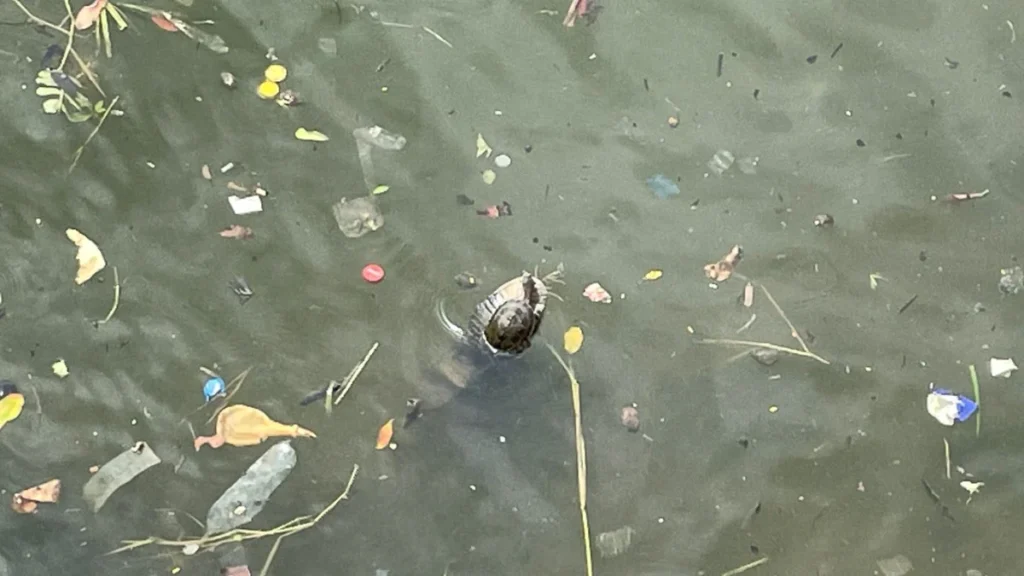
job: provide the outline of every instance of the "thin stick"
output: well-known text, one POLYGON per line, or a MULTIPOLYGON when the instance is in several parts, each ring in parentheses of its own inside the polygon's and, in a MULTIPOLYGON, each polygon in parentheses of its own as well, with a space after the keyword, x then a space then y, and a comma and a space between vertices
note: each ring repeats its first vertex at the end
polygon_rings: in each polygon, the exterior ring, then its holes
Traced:
MULTIPOLYGON (((20 0, 12 0, 29 19, 32 22, 38 25, 49 28, 63 34, 67 34, 67 30, 46 20, 34 15, 20 0)), ((107 96, 99 84, 96 78, 75 49, 69 47, 68 51, 93 85, 102 96, 107 96)))
POLYGON ((947 479, 951 479, 951 471, 950 450, 949 441, 945 438, 943 438, 945 453, 945 470, 947 479))
POLYGON ((108 106, 96 126, 89 135, 85 141, 76 151, 72 162, 67 172, 69 176, 76 166, 82 155, 85 149, 98 132, 113 109, 119 100, 119 96, 116 96, 108 106))
POLYGON ((379 342, 375 342, 364 357, 352 370, 343 382, 343 386, 339 395, 334 402, 334 406, 338 405, 348 392, 355 380, 363 370, 379 346, 379 342))
POLYGON ((433 36, 438 40, 450 48, 453 48, 453 45, 439 34, 426 26, 422 26, 422 29, 433 36))
POLYGON ((814 353, 810 352, 764 342, 727 339, 703 339, 696 342, 699 344, 717 344, 728 345, 747 346, 772 349, 781 352, 814 359, 823 364, 830 365, 829 361, 814 353))
POLYGON ((737 334, 741 333, 747 329, 756 321, 757 317, 756 313, 754 313, 747 322, 736 331, 737 334))
POLYGON ((569 27, 573 27, 577 16, 578 6, 581 0, 572 0, 572 1, 563 20, 563 26, 569 27))
POLYGON ((797 330, 790 321, 787 316, 768 290, 763 284, 759 284, 760 287, 783 320, 784 320, 791 330, 791 334, 800 344, 804 352, 811 352, 797 330))
POLYGON ((211 549, 223 544, 263 538, 269 536, 290 536, 316 525, 326 514, 330 512, 343 500, 348 500, 349 493, 359 470, 359 466, 355 464, 344 491, 315 517, 300 516, 269 530, 255 530, 238 528, 224 532, 193 539, 179 540, 170 540, 157 537, 150 537, 143 540, 125 541, 125 545, 106 553, 108 556, 154 544, 160 546, 181 548, 190 545, 195 545, 201 548, 211 549))
POLYGON ((73 46, 75 27, 75 18, 69 0, 64 0, 64 5, 69 18, 69 26, 67 32, 68 40, 59 67, 59 69, 63 70, 73 46))
POLYGON ((731 570, 722 574, 721 576, 734 576, 766 563, 769 561, 769 557, 764 557, 757 560, 731 570))
POLYGON ((563 359, 551 344, 546 345, 564 369, 570 381, 574 416, 575 432, 575 441, 577 456, 577 476, 578 494, 585 551, 586 569, 587 576, 593 576, 593 564, 589 523, 587 508, 587 475, 586 448, 583 433, 580 400, 580 385, 573 370, 563 359))
MULTIPOLYGON (((231 399, 240 389, 246 378, 252 369, 252 365, 230 381, 226 386, 227 393, 221 402, 220 406, 216 408, 214 412, 207 421, 206 424, 208 424, 214 420, 222 409, 226 407, 231 399)), ((205 404, 199 408, 200 409, 205 408, 205 404)))
POLYGON ((977 408, 976 421, 976 437, 980 436, 981 418, 981 408, 980 389, 975 365, 971 364, 969 367, 969 372, 972 384, 977 408))
POLYGON ((259 574, 259 576, 267 576, 271 564, 279 548, 281 541, 289 535, 285 534, 278 537, 275 541, 259 574))
POLYGON ((96 322, 97 326, 109 322, 119 306, 120 286, 117 266, 113 269, 115 278, 114 295, 113 305, 105 318, 96 322))

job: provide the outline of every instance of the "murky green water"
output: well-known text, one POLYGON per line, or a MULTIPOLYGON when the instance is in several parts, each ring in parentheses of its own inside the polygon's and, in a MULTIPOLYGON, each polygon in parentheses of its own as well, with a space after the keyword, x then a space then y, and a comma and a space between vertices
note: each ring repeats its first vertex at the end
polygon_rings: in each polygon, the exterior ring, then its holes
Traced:
MULTIPOLYGON (((439 297, 462 319, 484 291, 527 269, 565 263, 568 279, 545 322, 541 340, 559 346, 564 328, 580 322, 587 339, 573 361, 580 378, 589 469, 589 515, 594 534, 631 525, 633 546, 618 558, 595 558, 596 574, 679 575, 718 574, 767 556, 750 574, 873 574, 877 560, 903 553, 921 574, 1015 573, 1021 469, 1017 379, 991 379, 986 361, 1019 353, 1024 307, 996 290, 1000 268, 1012 265, 1020 247, 1020 61, 1024 47, 1007 22, 1024 23, 1024 8, 1009 2, 608 2, 592 26, 561 27, 565 5, 540 2, 398 2, 354 7, 330 3, 200 2, 182 11, 189 20, 211 19, 232 50, 221 57, 133 14, 128 32, 114 32, 114 58, 97 60, 97 73, 109 95, 120 95, 125 117, 108 119, 68 179, 65 166, 92 128, 43 115, 32 85, 43 51, 61 36, 28 26, 0 25, 3 179, 0 185, 0 288, 8 315, 0 321, 0 377, 16 381, 28 399, 23 415, 0 431, 0 489, 10 493, 57 476, 65 483, 61 502, 28 517, 0 511, 0 551, 12 574, 216 574, 218 556, 152 548, 105 558, 124 539, 201 533, 176 509, 203 518, 209 506, 264 450, 230 447, 193 453, 191 433, 178 421, 202 402, 200 366, 216 366, 227 377, 254 367, 237 400, 316 431, 317 440, 295 440, 299 464, 252 526, 264 529, 324 508, 343 488, 353 465, 362 466, 350 499, 310 530, 283 541, 271 574, 583 574, 570 389, 563 372, 542 345, 396 436, 398 451, 374 451, 376 429, 433 386, 431 368, 449 347, 432 311, 439 297), (691 334, 798 345, 762 294, 751 311, 736 305, 740 279, 711 290, 700 269, 739 242, 745 249, 739 272, 765 284, 828 365, 792 356, 766 368, 728 348, 696 344, 691 334), (367 193, 351 130, 376 123, 407 137, 404 151, 375 153, 385 227, 354 241, 339 233, 329 207, 343 197, 367 193), (141 439, 165 462, 117 492, 98 514, 88 512, 80 494, 90 471, 141 439), (980 370, 984 423, 942 428, 923 408, 929 383, 970 394, 967 364, 980 370), (345 375, 375 340, 381 348, 334 414, 297 404, 308 391, 345 375), (254 92, 272 46, 306 104, 288 110, 257 99, 254 92), (98 242, 110 265, 90 283, 74 286, 74 248, 63 236, 71 226, 98 242), (270 190, 262 215, 233 216, 226 201, 230 179, 270 190), (756 173, 710 174, 705 164, 719 148, 759 160, 756 173), (660 201, 644 185, 657 172, 678 181, 680 196, 660 201), (474 157, 478 132, 513 164, 503 170, 474 157), (579 296, 595 280, 623 299, 601 306, 579 296), (621 406, 636 402, 643 433, 629 434, 618 421, 621 406), (254 228, 251 241, 222 240, 216 232, 235 222, 254 228), (954 206, 931 198, 988 188, 989 197, 954 206), (476 273, 485 289, 462 293, 451 278, 465 269, 476 273), (324 131, 332 141, 314 146, 292 137, 298 126, 324 131), (368 261, 385 266, 385 282, 368 286, 358 275, 368 261), (115 265, 123 288, 114 320, 96 328, 111 305, 115 265), (244 275, 256 295, 242 306, 227 283, 244 275), (986 484, 968 506, 959 466, 986 484), (491 221, 474 211, 506 200, 514 215, 491 221), (242 86, 233 92, 220 85, 220 72, 233 71, 242 86), (59 380, 49 366, 64 358, 71 375, 59 380), (932 501, 921 480, 934 487, 953 520, 932 501), (942 438, 950 442, 953 470, 947 481, 942 438), (814 228, 819 213, 834 215, 835 228, 814 228), (638 283, 650 268, 665 269, 661 281, 638 283), (320 50, 320 38, 335 39, 337 55, 320 50), (213 184, 200 177, 202 164, 214 166, 213 184), (498 172, 493 186, 479 176, 488 167, 498 172), (229 175, 216 173, 228 161, 241 166, 229 175)), ((269 538, 247 545, 249 565, 257 572, 273 543, 269 538)), ((63 5, 35 2, 28 9, 59 21, 63 5)), ((24 15, 8 0, 0 20, 19 23, 24 15)), ((75 43, 91 55, 91 36, 81 33, 75 43)))

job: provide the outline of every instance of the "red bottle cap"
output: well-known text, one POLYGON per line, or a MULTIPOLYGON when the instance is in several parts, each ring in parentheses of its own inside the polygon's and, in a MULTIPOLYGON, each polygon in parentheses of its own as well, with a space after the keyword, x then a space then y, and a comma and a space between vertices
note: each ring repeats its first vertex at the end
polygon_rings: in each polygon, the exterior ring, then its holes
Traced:
POLYGON ((366 282, 375 284, 378 283, 384 279, 385 275, 384 269, 380 266, 376 264, 367 264, 362 270, 362 277, 366 282))

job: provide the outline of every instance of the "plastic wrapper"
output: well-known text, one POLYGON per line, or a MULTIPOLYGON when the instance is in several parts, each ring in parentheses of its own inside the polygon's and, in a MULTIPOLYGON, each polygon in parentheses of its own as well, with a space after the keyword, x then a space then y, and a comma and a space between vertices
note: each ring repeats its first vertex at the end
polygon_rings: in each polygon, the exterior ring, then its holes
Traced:
POLYGON ((143 472, 162 461, 145 442, 139 442, 102 466, 88 481, 83 488, 83 497, 89 504, 93 512, 98 512, 114 492, 143 472))
POLYGON ((271 447, 247 469, 245 473, 217 499, 208 511, 206 522, 206 535, 221 533, 243 526, 255 518, 273 493, 292 471, 296 463, 296 454, 289 441, 282 441, 271 447))

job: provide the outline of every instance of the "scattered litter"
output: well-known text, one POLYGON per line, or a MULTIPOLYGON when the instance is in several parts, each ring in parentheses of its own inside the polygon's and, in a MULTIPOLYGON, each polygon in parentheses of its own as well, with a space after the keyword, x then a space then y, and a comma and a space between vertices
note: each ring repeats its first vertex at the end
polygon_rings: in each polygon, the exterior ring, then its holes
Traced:
POLYGON ((375 447, 376 450, 382 450, 390 445, 394 431, 394 418, 391 418, 379 429, 376 440, 375 447))
POLYGON ((291 89, 285 89, 280 92, 275 100, 278 105, 284 107, 289 107, 301 104, 299 93, 291 89))
POLYGON ((162 15, 158 14, 152 14, 150 17, 151 20, 156 26, 165 31, 172 32, 178 32, 179 30, 172 21, 162 15))
POLYGON ((736 164, 742 173, 746 175, 756 175, 756 170, 759 163, 759 157, 744 157, 736 161, 736 164))
POLYGON ((772 366, 780 359, 780 352, 774 349, 762 348, 756 348, 751 350, 749 354, 755 361, 764 366, 772 366))
POLYGON ((746 308, 753 307, 755 292, 753 283, 748 281, 745 285, 742 293, 740 297, 742 305, 746 308))
POLYGON ((261 511, 273 493, 288 476, 296 465, 296 454, 289 440, 285 440, 272 446, 259 458, 211 505, 206 518, 206 535, 222 533, 242 526, 253 520, 261 511))
POLYGON ((96 23, 107 4, 107 0, 94 0, 93 2, 81 8, 76 16, 74 20, 74 25, 77 30, 86 30, 96 23))
POLYGON ((599 283, 595 282, 585 287, 582 295, 591 301, 591 302, 608 304, 612 302, 612 297, 599 283))
POLYGON ((947 201, 955 202, 959 202, 983 198, 990 193, 990 189, 986 189, 981 192, 959 193, 955 193, 951 194, 946 197, 947 201))
POLYGON ((485 216, 494 219, 504 216, 512 216, 512 211, 511 206, 507 201, 503 201, 501 205, 491 205, 484 209, 480 209, 476 211, 478 215, 485 216))
POLYGON ((408 398, 406 404, 406 413, 404 418, 402 427, 404 428, 420 417, 422 410, 422 400, 418 398, 408 398))
POLYGON ((295 132, 295 138, 301 141, 321 142, 325 142, 329 140, 328 136, 316 130, 310 130, 300 127, 295 132))
POLYGON ((24 397, 19 391, 16 385, 11 380, 0 380, 0 429, 2 429, 5 425, 19 417, 24 406, 24 397))
POLYGON ((456 195, 456 201, 457 205, 462 206, 471 206, 475 204, 474 200, 468 196, 460 193, 460 194, 456 195))
POLYGON ((221 166, 219 170, 221 174, 225 174, 234 169, 235 167, 235 163, 233 162, 228 162, 221 166))
POLYGON ((983 482, 977 482, 966 480, 960 482, 960 486, 966 490, 970 494, 965 504, 969 504, 973 497, 975 495, 979 492, 980 488, 986 484, 983 482))
POLYGON ((705 275, 714 282, 722 282, 730 278, 736 266, 742 258, 742 247, 736 244, 722 259, 715 263, 708 264, 704 266, 705 275))
POLYGON ((241 192, 243 193, 248 192, 248 189, 244 186, 233 181, 229 181, 226 183, 226 187, 231 190, 237 192, 241 192))
POLYGON ((636 433, 640 428, 640 422, 638 409, 632 405, 627 405, 622 408, 620 412, 620 423, 630 432, 636 433))
POLYGON ((382 267, 376 264, 367 264, 362 270, 361 274, 363 279, 367 282, 373 284, 381 282, 385 278, 385 273, 382 267))
POLYGON ((660 199, 666 199, 680 194, 680 190, 676 183, 662 174, 656 174, 646 180, 647 187, 660 199))
POLYGON ((1024 290, 1024 270, 1019 265, 1012 268, 1000 270, 1001 276, 998 286, 1001 293, 1008 295, 1015 295, 1024 290))
POLYGON ((229 282, 228 286, 235 294, 239 299, 241 304, 243 305, 253 297, 254 293, 244 277, 237 276, 229 282))
POLYGON ((631 544, 632 538, 636 532, 631 526, 626 526, 616 530, 599 534, 597 541, 597 545, 602 558, 609 558, 617 556, 627 551, 631 544))
POLYGON ((232 73, 224 71, 220 73, 221 82, 224 86, 232 89, 237 87, 237 81, 235 77, 232 73))
POLYGON ((672 115, 668 117, 667 123, 670 128, 677 128, 679 125, 679 121, 680 123, 678 116, 674 115, 672 115))
POLYGON ((584 339, 584 335, 582 329, 577 326, 572 326, 566 330, 563 336, 563 346, 566 352, 571 355, 576 353, 581 349, 584 339))
POLYGON ((891 558, 878 560, 877 564, 884 576, 903 576, 911 571, 913 568, 911 561, 904 555, 898 555, 891 558))
POLYGON ((54 374, 60 378, 66 378, 69 374, 69 370, 67 365, 64 359, 59 359, 53 363, 51 367, 54 374))
POLYGON ((730 151, 722 149, 717 151, 706 164, 709 169, 718 176, 720 176, 732 166, 735 160, 734 156, 730 151))
POLYGON ((212 181, 212 174, 209 165, 205 164, 201 168, 201 174, 204 179, 208 181, 212 181))
POLYGON ((372 190, 377 184, 371 155, 373 147, 391 151, 399 151, 403 149, 407 142, 406 138, 400 134, 390 132, 376 125, 371 127, 355 128, 352 133, 357 145, 358 156, 366 185, 368 191, 372 190))
POLYGON ((495 165, 500 168, 506 168, 510 166, 512 162, 510 157, 506 154, 501 154, 496 156, 494 160, 495 165))
POLYGON ((652 269, 645 273, 642 279, 645 281, 650 282, 658 280, 663 277, 663 271, 660 269, 652 269))
POLYGON ((1000 377, 1009 378, 1012 372, 1018 369, 1018 368, 1013 359, 1006 359, 990 358, 990 372, 993 377, 1000 377))
POLYGON ((78 248, 76 256, 76 260, 78 264, 78 268, 75 279, 76 284, 80 285, 84 283, 105 267, 106 263, 103 255, 96 244, 77 230, 69 227, 66 231, 67 238, 73 242, 78 248))
POLYGON ((277 83, 267 80, 265 80, 258 85, 257 90, 257 94, 261 99, 268 100, 273 99, 280 93, 280 87, 277 83))
POLYGON ((224 380, 220 376, 215 376, 207 379, 203 387, 203 392, 206 403, 218 396, 226 393, 226 385, 224 380))
POLYGON ((493 170, 487 169, 481 173, 482 180, 483 178, 484 183, 489 185, 493 184, 496 179, 496 174, 493 170))
POLYGON ((977 403, 966 396, 955 394, 943 389, 933 389, 926 397, 926 407, 928 411, 937 421, 946 426, 953 426, 956 421, 964 422, 977 410, 977 403))
POLYGON ((477 147, 476 157, 479 158, 483 156, 490 157, 493 151, 493 150, 488 144, 482 135, 478 133, 476 141, 476 149, 477 147))
POLYGON ((235 224, 218 232, 220 237, 233 239, 247 239, 253 237, 253 232, 251 228, 235 224))
POLYGON ((212 436, 199 436, 194 439, 194 446, 196 451, 208 444, 214 449, 226 444, 234 446, 250 446, 260 444, 268 438, 280 436, 291 437, 303 437, 316 438, 316 434, 295 424, 285 425, 273 420, 266 414, 260 410, 246 405, 237 404, 226 407, 218 414, 216 424, 216 433, 212 436))
POLYGON ((160 459, 145 442, 139 442, 102 466, 99 471, 90 477, 83 488, 83 497, 90 506, 93 512, 98 512, 114 492, 146 470, 160 463, 160 459))
POLYGON ((13 496, 12 503, 12 509, 19 514, 29 514, 37 511, 39 503, 57 503, 61 492, 61 481, 58 479, 53 479, 36 486, 19 491, 13 496))
POLYGON ((816 216, 813 221, 814 226, 819 227, 829 227, 834 225, 834 218, 828 214, 824 213, 816 216))
POLYGON ((457 286, 464 289, 472 289, 478 287, 478 282, 475 276, 468 272, 463 272, 456 275, 454 279, 457 286))
POLYGON ((287 78, 287 69, 282 64, 276 63, 271 64, 265 69, 264 76, 266 80, 280 84, 287 78))
POLYGON ((870 273, 869 276, 869 285, 872 291, 878 289, 878 281, 880 280, 885 281, 889 280, 880 274, 876 273, 870 273))
POLYGON ((386 185, 379 185, 372 190, 372 195, 380 195, 385 193, 390 190, 390 186, 386 185))
POLYGON ((337 203, 332 206, 332 212, 338 227, 347 238, 358 238, 366 234, 379 229, 384 225, 384 218, 371 195, 350 200, 343 198, 337 203))
POLYGON ((228 197, 229 204, 235 215, 244 215, 262 212, 263 208, 262 203, 262 198, 258 195, 254 194, 246 197, 241 197, 234 195, 228 197))

